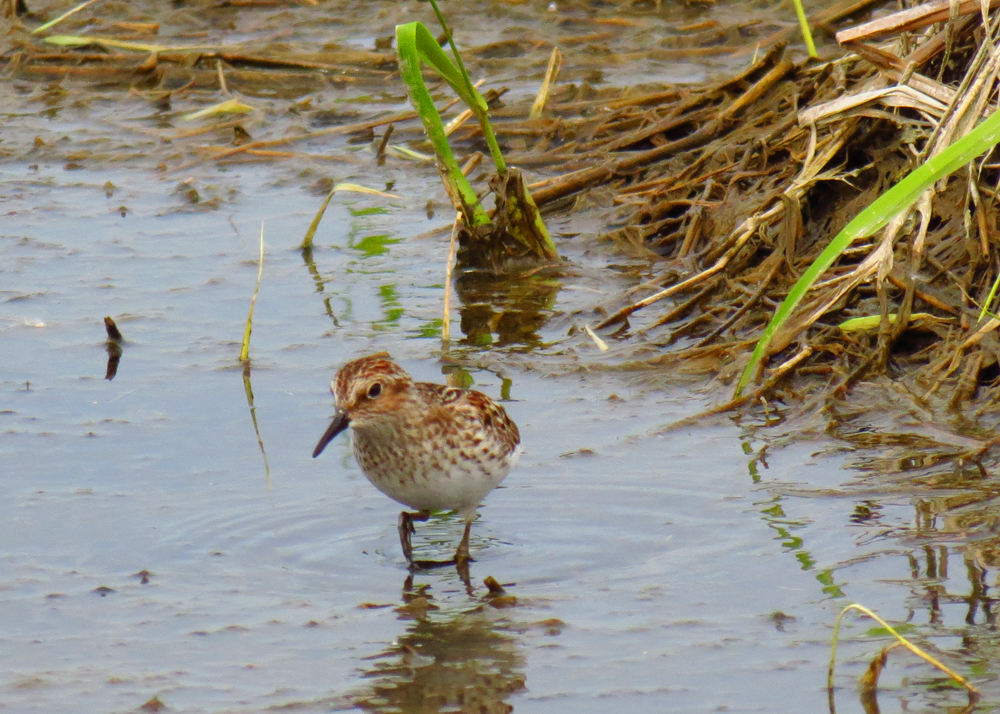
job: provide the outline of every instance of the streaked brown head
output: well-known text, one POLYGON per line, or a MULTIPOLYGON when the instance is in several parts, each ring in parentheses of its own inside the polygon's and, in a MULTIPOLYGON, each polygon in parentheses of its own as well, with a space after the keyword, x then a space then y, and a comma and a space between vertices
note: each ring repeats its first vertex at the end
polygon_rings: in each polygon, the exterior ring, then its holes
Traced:
POLYGON ((337 412, 331 424, 313 452, 313 458, 317 457, 334 437, 349 426, 363 428, 391 418, 401 401, 405 400, 407 393, 413 382, 409 374, 391 360, 388 353, 382 352, 354 360, 344 365, 331 382, 331 390, 336 402, 337 412))

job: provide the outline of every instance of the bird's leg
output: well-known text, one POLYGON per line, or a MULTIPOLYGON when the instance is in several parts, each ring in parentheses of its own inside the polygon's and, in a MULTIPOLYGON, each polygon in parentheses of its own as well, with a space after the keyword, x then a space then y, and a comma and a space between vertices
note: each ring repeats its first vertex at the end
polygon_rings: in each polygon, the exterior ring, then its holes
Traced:
POLYGON ((465 524, 463 537, 454 557, 454 563, 459 576, 466 588, 466 592, 471 596, 473 592, 471 583, 469 563, 472 561, 469 551, 469 541, 471 529, 471 522, 465 524))
POLYGON ((412 547, 410 539, 410 535, 414 528, 411 521, 410 513, 404 511, 400 513, 398 524, 398 530, 402 549, 404 556, 409 563, 412 563, 412 547))
POLYGON ((402 511, 399 518, 398 528, 402 550, 405 557, 408 563, 413 564, 411 534, 415 533, 415 528, 413 524, 416 521, 427 521, 430 515, 430 511, 422 511, 415 513, 402 511))
POLYGON ((469 549, 469 544, 471 528, 471 521, 465 524, 464 534, 461 542, 456 552, 454 560, 455 564, 460 566, 466 564, 472 560, 469 549))

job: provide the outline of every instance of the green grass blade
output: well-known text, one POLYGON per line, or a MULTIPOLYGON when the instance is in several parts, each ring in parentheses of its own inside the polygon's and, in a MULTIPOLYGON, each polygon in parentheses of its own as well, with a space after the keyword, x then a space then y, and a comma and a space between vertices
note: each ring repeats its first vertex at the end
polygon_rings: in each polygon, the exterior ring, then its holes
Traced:
MULTIPOLYGON (((436 0, 429 1, 446 37, 459 72, 467 92, 471 94, 476 91, 470 78, 455 44, 450 27, 448 26, 436 0)), ((435 45, 439 44, 435 40, 435 45)))
POLYGON ((995 297, 1000 286, 1000 276, 999 274, 991 287, 987 297, 983 304, 977 319, 977 322, 981 322, 988 313, 989 315, 989 308, 995 297))
POLYGON ((448 185, 450 194, 460 197, 462 201, 472 212, 471 220, 474 225, 486 225, 490 223, 489 217, 455 159, 448 142, 440 116, 424 83, 421 71, 421 60, 426 61, 452 88, 474 112, 478 104, 485 110, 485 100, 473 89, 474 94, 468 93, 460 73, 427 30, 420 22, 414 22, 396 26, 396 35, 400 74, 413 104, 421 118, 427 135, 444 167, 442 178, 448 185))
POLYGON ((352 183, 338 183, 333 187, 324 200, 321 206, 307 230, 299 249, 304 250, 312 250, 314 236, 329 204, 334 195, 339 192, 350 192, 381 196, 387 198, 401 198, 400 196, 352 183))
POLYGON ((408 48, 419 54, 419 58, 425 62, 446 81, 467 106, 474 111, 487 111, 487 105, 485 100, 450 59, 427 28, 419 21, 396 26, 397 43, 401 36, 408 48))
MULTIPOLYGON (((841 331, 846 333, 855 332, 862 332, 876 329, 881 323, 882 315, 871 315, 849 319, 840 323, 838 327, 841 331)), ((928 313, 917 312, 910 315, 910 321, 915 322, 919 320, 932 320, 939 319, 928 313)), ((888 318, 890 324, 894 324, 898 317, 896 313, 889 313, 888 318)))
POLYGON ((888 634, 894 637, 905 648, 949 676, 973 694, 977 695, 981 692, 966 679, 900 634, 899 628, 894 628, 872 610, 857 603, 852 603, 842 608, 835 621, 834 630, 831 645, 831 658, 828 668, 828 677, 827 682, 831 705, 830 710, 834 711, 832 700, 834 689, 834 669, 836 661, 837 647, 841 625, 844 615, 850 610, 858 611, 880 623, 888 634))
POLYGON ((59 23, 65 19, 93 4, 97 0, 85 0, 85 1, 54 19, 32 30, 32 34, 40 33, 45 31, 59 23))
POLYGON ((809 267, 793 287, 764 330, 736 389, 737 397, 741 394, 764 357, 774 335, 785 322, 813 284, 855 240, 866 237, 883 227, 898 214, 910 207, 917 198, 936 181, 950 174, 991 149, 1000 141, 1000 111, 990 116, 969 133, 913 171, 883 194, 845 226, 809 267))
MULTIPOLYGON (((488 107, 473 85, 456 46, 451 32, 435 0, 429 0, 447 39, 459 73, 463 81, 466 92, 479 97, 478 105, 467 104, 476 116, 482 130, 498 173, 503 176, 506 172, 506 164, 488 117, 488 107)), ((435 47, 440 48, 435 38, 434 43, 435 47)))
POLYGON ((817 58, 818 56, 806 13, 802 4, 802 0, 793 0, 793 2, 800 25, 801 31, 809 53, 810 57, 817 58))
POLYGON ((262 221, 260 237, 260 250, 258 274, 251 302, 239 359, 242 363, 246 364, 249 359, 249 345, 251 334, 254 309, 260 286, 262 276, 264 253, 264 225, 262 221))
MULTIPOLYGON (((417 110, 443 167, 442 178, 453 201, 461 204, 472 214, 464 219, 471 226, 491 224, 491 220, 455 161, 441 119, 425 86, 421 72, 421 62, 425 63, 442 77, 476 116, 488 145, 499 175, 508 181, 512 173, 508 171, 489 120, 487 103, 470 81, 436 3, 432 0, 432 4, 449 38, 458 66, 453 63, 423 23, 415 22, 397 26, 396 35, 400 74, 407 88, 411 102, 417 110)), ((518 208, 526 219, 522 226, 512 229, 511 234, 536 254, 557 260, 558 253, 534 202, 525 188, 518 208)), ((523 178, 518 174, 518 181, 523 187, 523 178)))
POLYGON ((254 107, 243 103, 236 99, 232 98, 204 109, 185 114, 178 118, 182 121, 190 121, 210 116, 216 116, 237 113, 250 113, 255 111, 254 107))

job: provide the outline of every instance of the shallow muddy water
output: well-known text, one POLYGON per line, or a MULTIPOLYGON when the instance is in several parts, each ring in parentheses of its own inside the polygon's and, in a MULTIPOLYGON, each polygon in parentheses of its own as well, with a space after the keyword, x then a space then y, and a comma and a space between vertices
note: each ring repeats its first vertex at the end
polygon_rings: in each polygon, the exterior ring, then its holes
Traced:
MULTIPOLYGON (((141 134, 149 108, 141 98, 73 104, 72 96, 43 119, 29 112, 6 116, 8 134, 25 142, 3 164, 0 188, 5 214, 0 242, 0 558, 0 710, 24 712, 156 711, 248 712, 269 710, 407 712, 819 711, 827 706, 825 678, 832 624, 840 607, 857 600, 909 630, 984 689, 987 704, 996 704, 994 478, 919 461, 947 449, 948 440, 909 412, 845 433, 916 432, 928 441, 901 440, 895 450, 861 450, 862 441, 796 435, 797 426, 753 424, 725 418, 670 432, 662 427, 708 407, 720 395, 666 369, 636 371, 617 368, 644 350, 616 342, 602 355, 579 329, 655 266, 598 238, 595 213, 580 209, 549 216, 566 269, 506 288, 464 284, 453 297, 453 344, 442 360, 440 334, 447 236, 425 206, 445 201, 433 167, 393 161, 377 167, 369 150, 338 138, 332 150, 353 151, 357 164, 202 165, 181 174, 155 172, 155 163, 173 150, 141 134), (473 529, 472 595, 449 568, 408 576, 395 532, 399 508, 366 482, 341 436, 316 461, 309 456, 333 409, 327 381, 351 357, 386 349, 418 379, 440 381, 456 370, 503 404, 520 428, 526 453, 502 487, 489 496, 473 529), (67 170, 58 137, 100 136, 110 122, 132 129, 134 160, 67 170), (329 176, 393 190, 401 199, 335 196, 307 260, 296 248, 321 201, 314 183, 329 176), (261 221, 267 246, 251 341, 253 418, 237 356, 254 283, 261 221), (107 381, 103 316, 113 316, 126 340, 115 378, 107 381), (489 600, 482 580, 494 576, 516 600, 489 600)), ((959 709, 967 699, 938 672, 896 650, 882 678, 884 711, 959 709)), ((837 677, 839 711, 863 711, 855 683, 887 639, 858 621, 846 629, 837 677)), ((421 558, 447 555, 461 536, 461 522, 445 517, 419 525, 415 543, 421 558)), ((14 82, 3 91, 30 98, 40 87, 14 82)), ((367 47, 377 33, 344 32, 345 39, 367 47)), ((405 107, 398 91, 380 100, 394 112, 405 107)))

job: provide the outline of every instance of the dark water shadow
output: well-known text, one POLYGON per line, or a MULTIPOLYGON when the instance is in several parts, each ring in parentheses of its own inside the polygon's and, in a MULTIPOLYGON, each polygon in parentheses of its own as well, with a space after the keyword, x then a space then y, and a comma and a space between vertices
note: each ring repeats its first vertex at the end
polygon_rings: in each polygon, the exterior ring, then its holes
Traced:
POLYGON ((490 272, 469 270, 458 273, 453 281, 460 303, 460 329, 464 336, 463 344, 482 346, 492 345, 496 346, 517 345, 532 347, 540 345, 542 340, 538 333, 551 319, 561 285, 560 271, 552 266, 516 275, 498 275, 490 272))
POLYGON ((105 317, 104 322, 107 334, 106 348, 108 356, 105 379, 109 381, 115 378, 123 351, 124 339, 114 321, 111 317, 105 317))

